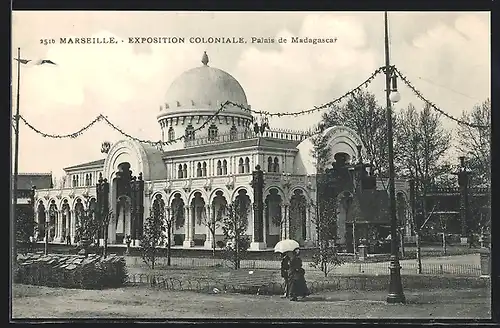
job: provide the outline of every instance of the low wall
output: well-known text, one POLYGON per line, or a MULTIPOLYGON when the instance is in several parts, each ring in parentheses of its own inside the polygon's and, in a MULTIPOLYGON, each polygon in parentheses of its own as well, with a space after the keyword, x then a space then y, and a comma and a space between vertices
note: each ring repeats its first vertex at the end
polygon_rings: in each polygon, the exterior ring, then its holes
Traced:
MULTIPOLYGON (((129 274, 128 279, 128 284, 133 285, 143 285, 167 290, 182 291, 212 292, 214 288, 224 291, 232 292, 269 294, 278 295, 283 293, 283 282, 271 281, 264 285, 252 285, 250 280, 242 286, 219 278, 174 278, 167 275, 129 274)), ((317 293, 323 291, 357 290, 366 291, 375 291, 388 290, 389 280, 389 276, 355 276, 330 276, 326 278, 307 282, 308 286, 312 293, 317 293)), ((417 276, 402 276, 402 284, 404 290, 417 290, 426 291, 438 288, 443 289, 447 288, 458 289, 462 289, 483 288, 490 289, 490 278, 475 277, 444 277, 428 275, 419 275, 417 276)))

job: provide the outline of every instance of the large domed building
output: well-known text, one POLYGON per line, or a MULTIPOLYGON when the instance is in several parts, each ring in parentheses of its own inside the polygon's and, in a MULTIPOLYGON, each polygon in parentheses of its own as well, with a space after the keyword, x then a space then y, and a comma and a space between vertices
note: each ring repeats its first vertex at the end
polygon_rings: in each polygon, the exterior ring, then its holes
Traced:
MULTIPOLYGON (((172 247, 195 248, 212 248, 213 237, 207 225, 220 215, 222 206, 238 201, 249 205, 247 234, 251 240, 250 250, 270 249, 282 238, 295 238, 303 247, 314 246, 317 239, 315 220, 317 210, 316 165, 312 155, 313 147, 307 133, 268 129, 256 135, 253 128, 254 121, 244 89, 236 79, 225 71, 209 66, 208 56, 204 52, 201 66, 188 70, 175 79, 168 89, 157 116, 163 142, 171 142, 162 147, 125 140, 118 141, 105 150, 106 158, 65 168, 66 175, 63 185, 55 188, 37 190, 35 211, 42 240, 45 221, 49 222, 49 242, 66 242, 68 238, 73 242, 79 215, 88 207, 96 206, 98 197, 105 197, 114 214, 107 230, 108 244, 124 244, 128 235, 133 239, 132 244, 137 246, 143 230, 144 220, 156 210, 163 208, 168 218, 173 218, 172 247), (264 217, 261 223, 254 214, 253 205, 255 200, 252 184, 252 173, 258 164, 264 172, 264 217), (96 194, 96 186, 100 177, 109 181, 109 193, 96 194), (242 106, 226 106, 209 124, 204 123, 216 113, 227 100, 242 106)), ((366 154, 360 139, 350 128, 334 127, 325 131, 334 161, 339 155, 348 163, 366 154)), ((347 208, 339 210, 337 234, 339 243, 346 243, 349 238, 349 216, 347 208)), ((395 188, 408 200, 408 183, 399 180, 395 188)), ((220 223, 216 229, 215 238, 219 245, 224 240, 220 223)), ((377 223, 388 225, 388 219, 382 219, 377 223)))

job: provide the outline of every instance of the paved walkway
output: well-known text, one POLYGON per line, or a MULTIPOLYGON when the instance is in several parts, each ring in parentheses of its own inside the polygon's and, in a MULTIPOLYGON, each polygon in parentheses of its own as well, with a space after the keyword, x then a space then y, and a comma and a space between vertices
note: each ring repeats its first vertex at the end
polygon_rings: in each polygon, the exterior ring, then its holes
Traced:
POLYGON ((95 320, 99 318, 198 318, 202 319, 233 318, 291 319, 312 318, 358 318, 362 319, 375 318, 422 318, 427 319, 450 318, 469 318, 474 319, 491 317, 491 303, 487 289, 458 290, 444 289, 414 292, 407 290, 405 294, 407 301, 407 305, 391 304, 386 303, 387 292, 360 292, 356 291, 313 294, 303 301, 291 302, 278 296, 265 296, 229 294, 208 294, 189 292, 176 292, 147 288, 133 287, 105 290, 82 290, 14 285, 12 310, 14 318, 87 318, 95 320))

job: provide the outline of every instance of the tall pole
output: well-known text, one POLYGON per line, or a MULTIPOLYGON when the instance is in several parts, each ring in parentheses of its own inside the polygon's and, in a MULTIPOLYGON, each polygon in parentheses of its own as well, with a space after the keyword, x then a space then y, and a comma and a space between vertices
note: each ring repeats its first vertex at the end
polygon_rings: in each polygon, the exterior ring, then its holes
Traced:
POLYGON ((400 271, 401 267, 399 262, 398 245, 397 233, 398 234, 397 224, 395 193, 395 175, 394 160, 393 137, 392 114, 390 95, 391 90, 390 85, 392 73, 392 69, 390 65, 388 27, 388 23, 387 10, 384 14, 385 22, 385 63, 386 85, 387 119, 388 154, 389 174, 389 205, 391 224, 391 250, 390 273, 390 280, 389 293, 387 297, 387 303, 405 303, 405 297, 403 293, 400 271))
POLYGON ((14 268, 17 263, 17 210, 18 188, 18 172, 19 138, 19 131, 20 93, 20 67, 21 61, 20 52, 20 48, 18 48, 17 79, 17 91, 16 104, 15 127, 15 146, 14 150, 13 189, 13 204, 12 229, 11 233, 12 237, 12 258, 14 262, 14 268))

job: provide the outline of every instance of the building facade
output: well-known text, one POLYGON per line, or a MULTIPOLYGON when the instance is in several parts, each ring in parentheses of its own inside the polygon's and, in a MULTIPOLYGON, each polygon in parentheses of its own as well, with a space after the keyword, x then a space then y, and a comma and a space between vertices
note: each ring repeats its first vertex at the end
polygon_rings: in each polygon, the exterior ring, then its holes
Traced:
MULTIPOLYGON (((134 237, 133 245, 137 245, 144 218, 149 216, 155 203, 164 205, 167 216, 176 216, 172 238, 175 247, 211 247, 213 238, 207 226, 221 207, 238 199, 253 205, 252 173, 258 164, 264 172, 264 219, 258 228, 262 230, 262 240, 256 236, 254 211, 249 211, 247 235, 251 238, 251 250, 271 249, 282 238, 294 238, 305 247, 315 245, 317 238, 315 226, 317 190, 316 185, 316 166, 313 154, 313 144, 307 133, 268 129, 261 133, 254 132, 254 118, 249 110, 242 109, 238 106, 227 106, 209 124, 203 125, 227 100, 250 109, 245 92, 237 80, 228 73, 208 65, 208 57, 204 54, 201 66, 184 72, 171 85, 157 116, 163 141, 175 141, 180 135, 185 139, 160 147, 124 139, 111 145, 104 159, 65 168, 66 175, 60 187, 36 190, 36 217, 39 222, 49 220, 57 223, 53 236, 53 242, 63 242, 68 234, 74 239, 78 214, 97 203, 96 184, 100 176, 109 182, 109 206, 114 214, 108 226, 108 243, 123 244, 128 234, 134 237), (121 183, 126 175, 128 180, 143 181, 143 187, 139 193, 141 210, 137 216, 135 196, 121 183)), ((332 156, 343 154, 351 163, 366 152, 360 139, 353 130, 343 127, 331 127, 324 132, 328 137, 332 156), (359 155, 357 145, 363 146, 359 155)), ((409 184, 405 181, 396 181, 397 193, 409 203, 409 184)), ((216 242, 223 239, 222 230, 219 226, 215 235, 216 242)), ((343 220, 339 231, 347 232, 345 225, 349 223, 343 220)), ((403 215, 408 219, 411 212, 406 205, 403 215)), ((378 184, 378 189, 384 188, 382 179, 378 184)), ((387 217, 382 223, 389 223, 387 217)))
MULTIPOLYGON (((28 238, 33 235, 34 230, 34 220, 33 220, 36 189, 38 188, 45 189, 49 189, 53 187, 52 180, 52 173, 18 173, 18 179, 17 202, 15 217, 18 219, 18 225, 22 238, 28 238)), ((36 231, 40 232, 41 228, 43 232, 44 227, 37 227, 36 231)))

